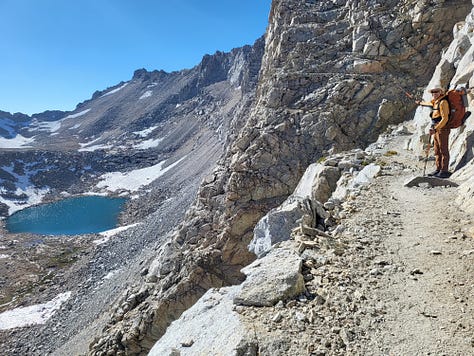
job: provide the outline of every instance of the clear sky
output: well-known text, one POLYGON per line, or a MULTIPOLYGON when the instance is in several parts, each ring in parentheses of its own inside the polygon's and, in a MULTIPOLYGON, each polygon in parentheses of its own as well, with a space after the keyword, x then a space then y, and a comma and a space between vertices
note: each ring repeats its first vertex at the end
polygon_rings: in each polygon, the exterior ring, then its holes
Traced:
POLYGON ((78 103, 90 98, 94 92, 130 79, 136 69, 173 71, 193 67, 199 63, 203 55, 251 44, 266 31, 271 0, 62 0, 0 0, 0 111, 21 112, 29 115, 47 110, 73 110, 78 103))

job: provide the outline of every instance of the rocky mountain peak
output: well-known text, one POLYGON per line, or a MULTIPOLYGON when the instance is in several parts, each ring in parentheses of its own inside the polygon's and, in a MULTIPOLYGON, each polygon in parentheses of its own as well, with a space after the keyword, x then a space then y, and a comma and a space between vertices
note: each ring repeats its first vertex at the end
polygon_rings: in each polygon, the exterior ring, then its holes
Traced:
POLYGON ((27 115, 22 113, 11 113, 3 111, 0 111, 0 117, 5 118, 7 118, 17 122, 24 122, 29 120, 31 118, 27 115))
POLYGON ((151 72, 147 71, 147 70, 143 68, 141 69, 135 70, 134 74, 133 75, 132 80, 140 80, 145 81, 158 80, 158 81, 162 78, 170 74, 162 70, 155 70, 151 72))

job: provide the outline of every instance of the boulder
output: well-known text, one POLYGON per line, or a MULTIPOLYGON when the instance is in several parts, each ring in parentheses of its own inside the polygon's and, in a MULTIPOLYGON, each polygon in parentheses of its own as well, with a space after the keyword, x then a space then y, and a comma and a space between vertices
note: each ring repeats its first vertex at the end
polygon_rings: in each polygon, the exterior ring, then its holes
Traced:
POLYGON ((231 355, 235 354, 235 350, 242 344, 243 340, 251 338, 249 330, 240 322, 239 314, 234 311, 232 299, 240 288, 240 286, 218 289, 211 289, 193 306, 181 315, 182 316, 171 324, 161 339, 153 346, 148 355, 152 356, 179 355, 183 356, 188 355, 192 356, 197 355, 231 355))
POLYGON ((303 220, 310 220, 311 227, 316 227, 319 221, 326 219, 330 216, 325 210, 322 204, 328 200, 332 193, 336 188, 338 180, 340 176, 340 169, 329 165, 316 163, 310 165, 306 170, 292 195, 278 207, 273 209, 258 222, 254 230, 254 236, 249 245, 249 250, 254 253, 259 257, 261 257, 270 250, 273 245, 279 242, 289 240, 291 232, 302 221, 305 214, 309 216, 303 220))
POLYGON ((382 168, 378 165, 371 163, 363 168, 356 176, 350 186, 354 188, 367 185, 370 184, 373 179, 380 173, 381 169, 382 168))
POLYGON ((474 161, 472 160, 466 166, 459 171, 455 173, 451 176, 451 179, 462 182, 459 188, 459 194, 456 203, 460 205, 465 211, 471 214, 474 214, 474 161))
POLYGON ((273 245, 278 242, 289 240, 292 229, 298 225, 298 222, 304 214, 299 201, 296 200, 291 203, 284 202, 280 207, 273 209, 258 222, 254 230, 254 236, 249 246, 249 250, 254 253, 259 257, 261 257, 270 250, 273 245))
POLYGON ((254 306, 274 306, 278 301, 294 298, 305 291, 305 286, 303 276, 301 272, 302 264, 302 258, 296 254, 295 249, 283 243, 278 247, 275 247, 264 257, 255 261, 241 271, 246 274, 247 278, 242 284, 242 288, 237 292, 234 298, 234 303, 239 305, 254 306))

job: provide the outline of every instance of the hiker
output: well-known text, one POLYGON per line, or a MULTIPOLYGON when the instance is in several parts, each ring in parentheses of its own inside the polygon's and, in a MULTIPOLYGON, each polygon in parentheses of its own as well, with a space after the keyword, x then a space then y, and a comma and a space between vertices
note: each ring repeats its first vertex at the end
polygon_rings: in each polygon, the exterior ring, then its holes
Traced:
POLYGON ((428 174, 428 176, 433 176, 439 178, 448 178, 451 174, 448 170, 450 156, 449 153, 449 138, 450 130, 447 126, 450 108, 443 89, 438 87, 428 90, 432 94, 433 98, 430 102, 416 101, 418 105, 431 107, 432 111, 430 115, 431 119, 431 127, 429 131, 430 135, 434 137, 434 151, 436 167, 435 171, 428 174))

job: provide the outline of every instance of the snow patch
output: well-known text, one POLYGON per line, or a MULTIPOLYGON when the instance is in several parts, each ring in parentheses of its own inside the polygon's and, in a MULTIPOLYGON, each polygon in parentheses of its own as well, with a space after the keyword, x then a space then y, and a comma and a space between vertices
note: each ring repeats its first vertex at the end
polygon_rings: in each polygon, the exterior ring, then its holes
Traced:
MULTIPOLYGON (((30 181, 31 177, 39 173, 40 172, 52 170, 55 168, 51 165, 44 167, 33 169, 31 169, 37 165, 35 163, 31 163, 25 164, 24 170, 24 174, 21 175, 16 173, 14 169, 16 164, 12 163, 8 166, 4 166, 0 167, 0 169, 8 173, 15 178, 17 183, 15 185, 21 189, 26 189, 34 185, 30 181)), ((17 161, 21 163, 24 161, 17 161)))
MULTIPOLYGON (((10 166, 2 166, 0 169, 8 173, 16 179, 15 185, 16 187, 15 195, 19 197, 25 195, 28 199, 6 199, 0 195, 0 202, 8 206, 10 215, 17 211, 33 205, 41 203, 42 199, 49 191, 48 187, 37 189, 32 182, 31 184, 30 178, 39 172, 53 169, 53 166, 44 167, 40 169, 31 169, 34 164, 26 164, 24 170, 24 174, 22 175, 17 174, 14 170, 14 166, 13 162, 10 166)), ((0 194, 4 194, 8 192, 4 188, 0 188, 0 194)))
POLYGON ((158 138, 156 139, 151 139, 144 141, 141 143, 134 146, 134 148, 138 149, 142 149, 145 150, 151 148, 157 147, 163 140, 163 138, 158 138))
POLYGON ((0 138, 0 148, 13 148, 32 147, 28 145, 35 141, 34 137, 30 138, 26 138, 21 135, 17 134, 14 138, 9 139, 1 137, 0 138))
POLYGON ((78 113, 69 115, 64 118, 63 120, 66 119, 71 119, 76 118, 82 116, 86 114, 91 110, 89 109, 85 109, 87 110, 84 110, 78 113))
POLYGON ((95 139, 89 142, 83 143, 79 143, 81 147, 82 148, 78 149, 78 152, 90 152, 102 149, 108 149, 113 148, 113 146, 109 144, 105 144, 93 145, 96 141, 97 142, 102 139, 102 135, 101 137, 95 139))
POLYGON ((136 131, 132 133, 135 134, 143 138, 148 136, 150 134, 156 129, 158 128, 158 126, 154 126, 147 129, 145 129, 141 131, 136 131))
POLYGON ((89 147, 78 149, 78 152, 90 152, 99 150, 104 149, 102 150, 109 149, 113 148, 113 146, 111 145, 94 145, 89 147))
POLYGON ((142 96, 138 99, 141 100, 152 96, 153 92, 150 90, 146 91, 143 95, 140 95, 142 96))
POLYGON ((81 124, 82 123, 77 124, 69 128, 69 130, 73 130, 78 128, 82 125, 81 124))
POLYGON ((121 86, 106 93, 101 96, 101 98, 112 94, 116 93, 128 85, 128 82, 127 82, 121 86))
POLYGON ((130 225, 118 227, 119 228, 112 229, 102 232, 98 234, 104 237, 101 239, 95 240, 92 242, 96 244, 96 245, 100 245, 105 243, 109 241, 111 237, 119 233, 120 232, 127 230, 138 225, 139 225, 139 223, 135 223, 130 225))
POLYGON ((60 308, 62 304, 70 298, 72 292, 67 292, 59 295, 52 300, 46 303, 29 306, 6 311, 0 314, 0 330, 5 330, 33 325, 44 324, 60 308))
POLYGON ((102 138, 100 137, 98 138, 97 138, 91 141, 84 143, 79 143, 82 148, 89 146, 98 141, 102 138))
POLYGON ((60 121, 42 122, 38 122, 37 125, 37 130, 41 131, 45 131, 53 133, 58 131, 60 128, 62 124, 62 120, 58 120, 60 121))
MULTIPOLYGON (((26 201, 22 200, 10 200, 4 198, 0 195, 0 202, 8 206, 9 210, 8 211, 10 215, 17 211, 24 209, 33 205, 40 204, 42 201, 45 195, 49 192, 49 188, 45 188, 39 189, 33 187, 29 187, 25 189, 16 188, 15 195, 20 196, 24 194, 29 198, 26 201)), ((8 193, 4 189, 0 189, 0 194, 8 193)))
POLYGON ((104 188, 110 191, 125 190, 132 192, 138 191, 142 187, 148 185, 179 164, 179 163, 187 157, 185 156, 174 163, 163 169, 163 165, 165 164, 166 160, 159 163, 153 166, 124 173, 120 172, 113 172, 107 173, 99 177, 101 180, 97 185, 98 188, 104 188))

